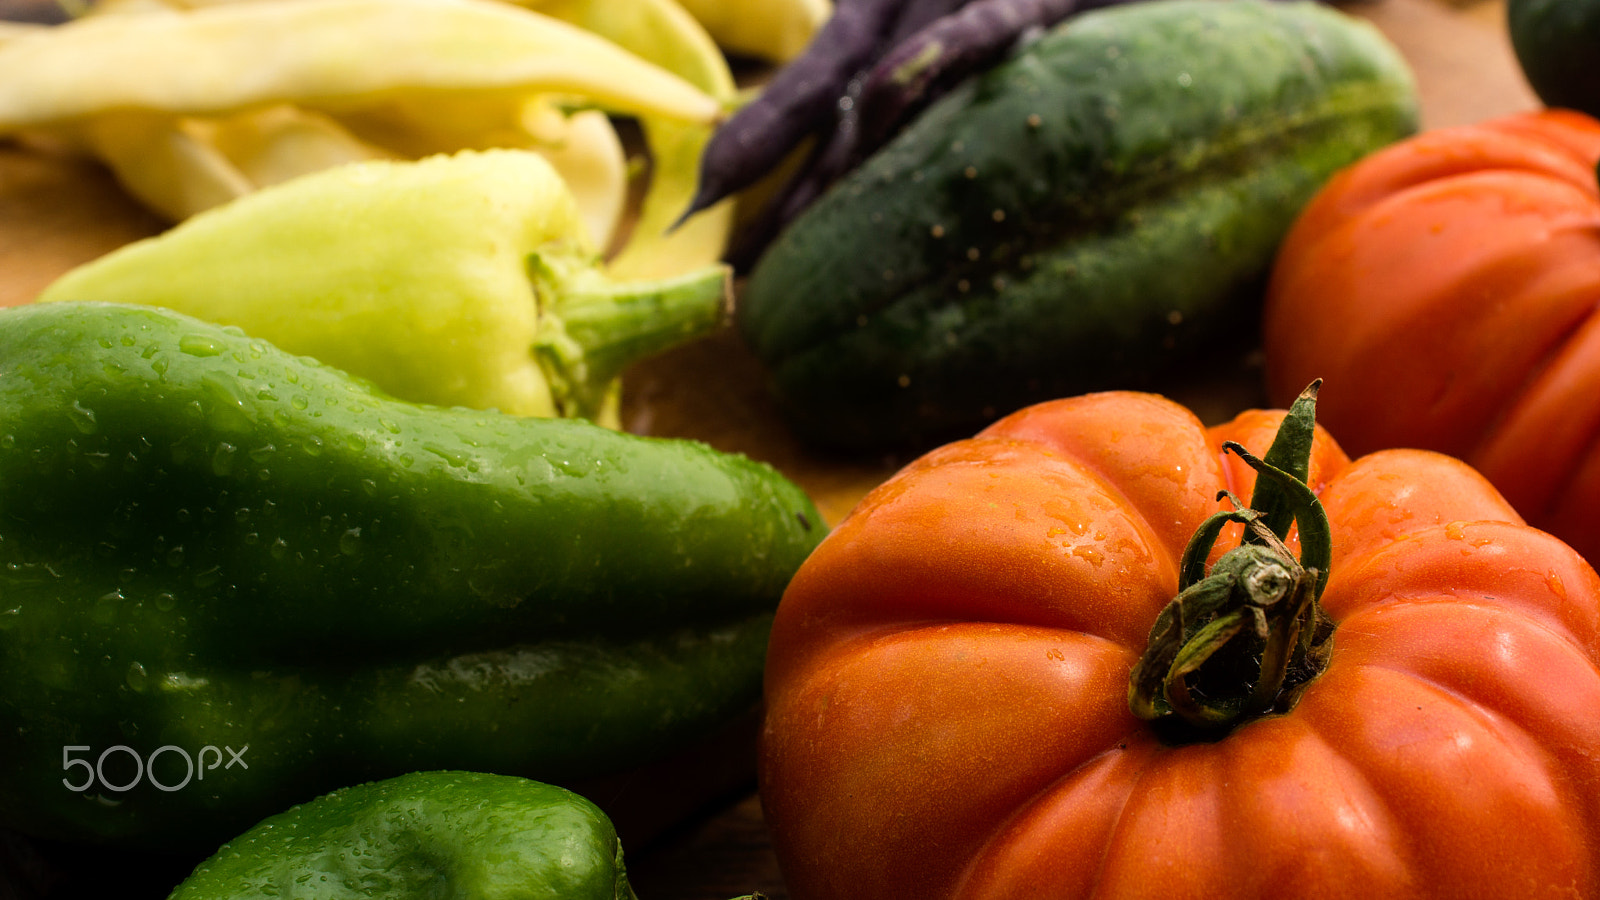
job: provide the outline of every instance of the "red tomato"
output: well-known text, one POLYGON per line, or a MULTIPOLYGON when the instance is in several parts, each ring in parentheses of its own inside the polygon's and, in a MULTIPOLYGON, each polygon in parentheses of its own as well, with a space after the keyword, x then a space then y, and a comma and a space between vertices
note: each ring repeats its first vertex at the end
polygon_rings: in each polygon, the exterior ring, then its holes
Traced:
POLYGON ((1310 478, 1333 527, 1332 574, 1321 604, 1337 625, 1329 664, 1290 711, 1249 722, 1216 741, 1171 745, 1128 711, 1128 679, 1157 615, 1174 595, 1183 546, 1226 488, 1248 498, 1254 471, 1220 450, 1225 439, 1263 453, 1282 414, 1250 413, 1209 432, 1185 409, 1150 394, 1106 393, 1036 406, 917 460, 867 497, 806 561, 781 602, 770 645, 761 771, 763 803, 785 877, 796 900, 1039 898, 1492 898, 1600 895, 1600 580, 1580 557, 1553 537, 1525 526, 1491 486, 1461 462, 1425 451, 1384 451, 1351 462, 1325 434, 1314 446, 1310 478))
POLYGON ((1600 555, 1600 346, 1600 199, 1595 170, 1600 157, 1600 122, 1576 113, 1555 111, 1509 117, 1473 126, 1432 131, 1378 152, 1335 176, 1304 211, 1279 252, 1266 306, 1264 340, 1271 400, 1286 404, 1312 377, 1326 380, 1318 415, 1352 453, 1364 453, 1384 447, 1420 447, 1459 456, 1483 473, 1533 525, 1556 533, 1593 561, 1600 555))

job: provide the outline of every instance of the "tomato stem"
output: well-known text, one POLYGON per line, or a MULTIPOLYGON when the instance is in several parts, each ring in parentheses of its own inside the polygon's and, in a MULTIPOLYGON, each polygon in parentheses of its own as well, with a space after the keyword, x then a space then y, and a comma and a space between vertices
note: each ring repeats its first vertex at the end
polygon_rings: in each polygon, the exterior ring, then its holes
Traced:
POLYGON ((1327 516, 1307 483, 1315 419, 1315 399, 1319 383, 1312 383, 1290 409, 1265 459, 1257 459, 1236 442, 1223 445, 1257 471, 1257 483, 1248 508, 1226 490, 1217 496, 1235 507, 1207 518, 1192 537, 1181 560, 1179 594, 1157 617, 1145 652, 1130 675, 1129 704, 1136 716, 1168 726, 1179 740, 1211 740, 1250 720, 1291 709, 1306 686, 1325 668, 1333 627, 1317 602, 1327 581, 1332 548, 1327 516), (1208 574, 1204 565, 1224 527, 1233 522, 1245 526, 1241 545, 1222 556, 1208 574), (1283 542, 1293 524, 1298 526, 1302 553, 1298 560, 1283 542))

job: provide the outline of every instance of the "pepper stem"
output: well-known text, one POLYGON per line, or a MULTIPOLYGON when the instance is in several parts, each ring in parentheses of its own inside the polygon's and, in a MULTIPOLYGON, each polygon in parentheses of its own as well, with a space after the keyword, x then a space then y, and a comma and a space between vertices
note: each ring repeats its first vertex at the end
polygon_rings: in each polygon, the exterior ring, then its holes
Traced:
POLYGON ((562 416, 583 417, 617 428, 621 373, 634 362, 715 331, 726 319, 731 296, 729 268, 716 264, 670 278, 616 282, 594 267, 562 268, 536 254, 529 257, 529 269, 540 303, 539 329, 533 350, 562 416))
POLYGON ((1205 520, 1191 539, 1180 563, 1179 595, 1158 615, 1145 652, 1130 674, 1129 705, 1137 716, 1167 726, 1178 740, 1212 740, 1257 717, 1287 711, 1326 665, 1334 627, 1316 602, 1327 582, 1332 541, 1325 512, 1307 483, 1315 420, 1315 398, 1320 382, 1313 382, 1290 409, 1265 459, 1257 459, 1236 442, 1223 445, 1257 471, 1256 486, 1248 508, 1226 490, 1217 496, 1234 506, 1205 520), (1208 573, 1204 567, 1224 527, 1233 522, 1245 526, 1240 546, 1224 554, 1208 573), (1284 543, 1291 525, 1298 525, 1302 552, 1298 560, 1284 543))

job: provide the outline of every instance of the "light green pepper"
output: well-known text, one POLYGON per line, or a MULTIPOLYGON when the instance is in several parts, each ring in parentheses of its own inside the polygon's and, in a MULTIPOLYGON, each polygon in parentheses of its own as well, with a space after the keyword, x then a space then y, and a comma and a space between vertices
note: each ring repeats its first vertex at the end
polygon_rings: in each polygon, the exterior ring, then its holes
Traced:
POLYGON ((498 150, 433 157, 417 162, 370 161, 343 166, 285 182, 193 217, 165 234, 130 245, 67 273, 38 296, 39 301, 79 300, 158 305, 229 326, 370 380, 391 395, 418 403, 491 409, 518 415, 583 417, 616 426, 620 373, 632 361, 706 332, 720 324, 728 297, 727 270, 717 265, 660 281, 616 283, 607 277, 583 227, 577 204, 554 169, 534 152, 498 150))

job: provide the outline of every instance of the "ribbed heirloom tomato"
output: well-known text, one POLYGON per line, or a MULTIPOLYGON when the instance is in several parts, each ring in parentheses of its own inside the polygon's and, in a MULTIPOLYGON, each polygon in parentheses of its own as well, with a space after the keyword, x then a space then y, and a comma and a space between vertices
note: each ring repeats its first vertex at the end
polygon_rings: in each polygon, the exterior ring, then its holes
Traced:
POLYGON ((785 878, 797 900, 832 898, 1454 898, 1600 897, 1600 583, 1591 567, 1557 539, 1525 526, 1491 486, 1462 462, 1424 451, 1383 451, 1352 461, 1295 406, 1303 434, 1294 476, 1274 440, 1283 413, 1251 412, 1209 431, 1187 410, 1153 395, 1109 392, 1034 406, 919 459, 867 497, 804 563, 781 603, 770 644, 761 773, 763 803, 785 878), (1225 489, 1263 512, 1231 512, 1217 547, 1190 538, 1215 514, 1235 509, 1225 489), (1130 675, 1138 666, 1133 706, 1204 713, 1146 721, 1130 712, 1130 675), (1256 702, 1277 646, 1286 691, 1256 702), (1286 501, 1298 524, 1283 545, 1264 523, 1281 532, 1286 501), (1247 522, 1250 547, 1222 555, 1247 522), (1236 440, 1266 462, 1223 449, 1236 440), (1218 725, 1205 717, 1219 710, 1240 716, 1218 725))
POLYGON ((1600 157, 1600 122, 1572 111, 1543 111, 1428 132, 1381 150, 1336 175, 1303 211, 1279 251, 1268 296, 1263 327, 1270 399, 1285 404, 1313 376, 1328 380, 1319 412, 1323 422, 1355 454, 1387 447, 1422 447, 1461 457, 1483 473, 1530 523, 1560 536, 1594 562, 1600 556, 1600 338, 1600 198, 1595 169, 1600 157))

